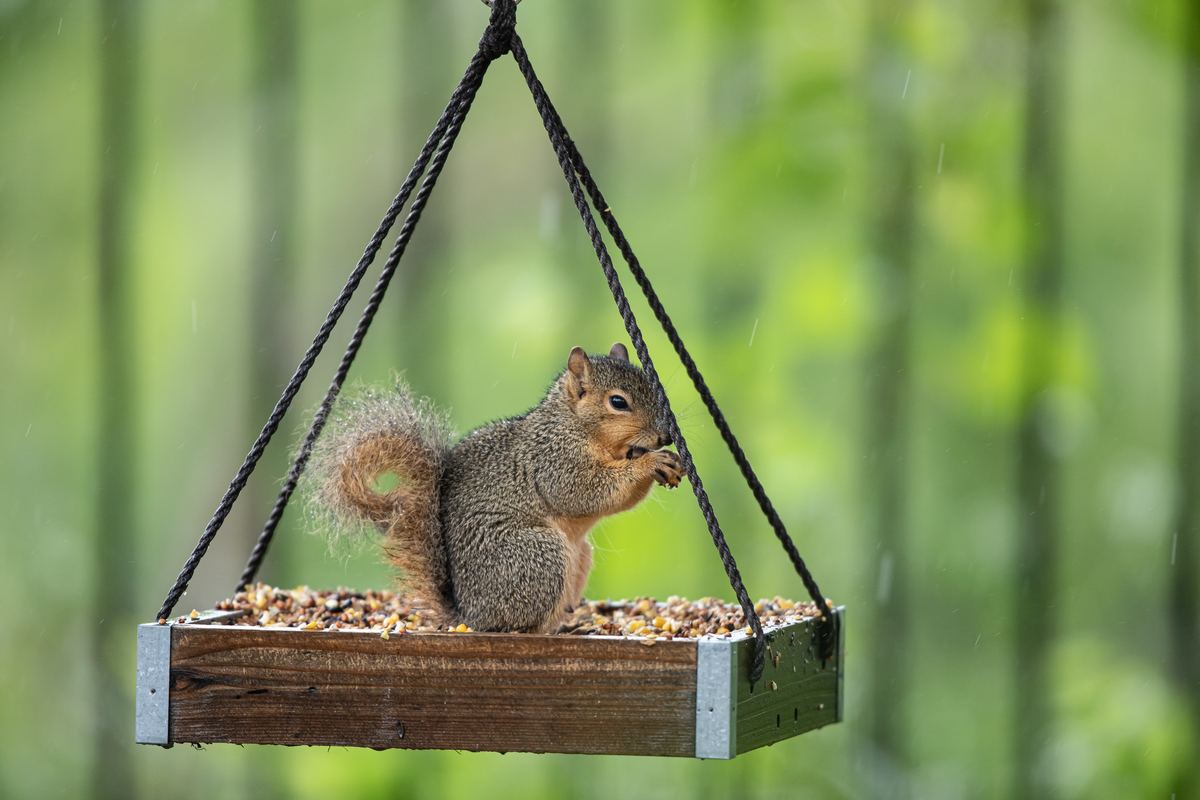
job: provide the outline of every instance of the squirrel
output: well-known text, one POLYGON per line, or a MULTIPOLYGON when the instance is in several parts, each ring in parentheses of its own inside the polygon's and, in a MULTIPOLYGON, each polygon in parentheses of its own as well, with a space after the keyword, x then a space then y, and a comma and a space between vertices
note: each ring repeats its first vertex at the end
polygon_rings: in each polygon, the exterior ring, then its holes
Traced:
POLYGON ((425 613, 444 625, 464 624, 473 630, 554 633, 579 603, 592 565, 592 549, 586 534, 601 518, 630 509, 646 497, 654 482, 675 489, 684 474, 678 454, 666 448, 672 444, 665 416, 642 369, 630 362, 626 347, 618 342, 606 356, 588 355, 578 346, 571 350, 565 367, 536 406, 523 414, 486 424, 455 442, 445 418, 428 401, 416 399, 402 383, 392 392, 371 391, 345 402, 312 453, 309 503, 329 522, 345 524, 369 523, 385 534, 383 548, 390 561, 402 571, 402 587, 425 613), (399 484, 385 491, 378 490, 383 476, 395 476, 399 484))

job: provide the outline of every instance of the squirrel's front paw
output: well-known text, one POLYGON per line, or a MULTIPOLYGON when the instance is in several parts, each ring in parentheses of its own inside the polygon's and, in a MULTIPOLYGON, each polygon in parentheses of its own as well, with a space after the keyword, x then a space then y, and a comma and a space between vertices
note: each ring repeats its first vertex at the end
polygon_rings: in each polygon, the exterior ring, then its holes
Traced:
POLYGON ((644 457, 651 460, 652 468, 652 473, 656 482, 669 488, 674 488, 678 487, 683 476, 683 469, 681 461, 675 452, 668 450, 658 450, 647 453, 644 457))

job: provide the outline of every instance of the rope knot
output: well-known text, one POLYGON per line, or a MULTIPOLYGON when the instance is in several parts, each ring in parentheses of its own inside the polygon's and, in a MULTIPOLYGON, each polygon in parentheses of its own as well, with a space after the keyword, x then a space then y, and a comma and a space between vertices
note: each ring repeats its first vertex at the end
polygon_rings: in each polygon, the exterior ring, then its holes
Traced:
POLYGON ((510 51, 516 23, 516 0, 485 0, 491 8, 489 22, 479 42, 479 52, 490 61, 496 60, 510 51))

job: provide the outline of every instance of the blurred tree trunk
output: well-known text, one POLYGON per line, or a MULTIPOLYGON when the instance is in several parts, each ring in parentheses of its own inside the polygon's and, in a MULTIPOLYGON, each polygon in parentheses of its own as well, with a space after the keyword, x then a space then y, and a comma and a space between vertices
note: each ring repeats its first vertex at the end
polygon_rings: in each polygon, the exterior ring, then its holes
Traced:
MULTIPOLYGON (((250 293, 247 309, 247 401, 243 442, 251 442, 258 434, 290 376, 295 347, 288 337, 295 299, 290 290, 296 272, 298 196, 298 37, 300 5, 291 0, 257 0, 249 5, 251 81, 251 198, 249 271, 250 293)), ((234 520, 236 547, 234 568, 238 570, 251 550, 290 463, 290 448, 278 437, 259 464, 240 501, 242 525, 234 520)), ((281 753, 260 753, 246 762, 246 780, 251 796, 265 799, 288 796, 281 753)), ((290 585, 300 580, 288 555, 292 551, 287 542, 275 541, 258 576, 278 585, 290 585)))
MULTIPOLYGON (((753 136, 767 81, 762 45, 764 20, 762 0, 705 4, 707 87, 705 111, 708 146, 701 157, 710 163, 700 165, 699 172, 721 171, 727 161, 736 159, 744 151, 740 144, 753 136)), ((762 274, 756 244, 736 220, 744 214, 740 205, 719 191, 713 193, 705 211, 703 276, 703 317, 713 330, 740 331, 739 346, 749 342, 757 315, 760 281, 747 280, 745 276, 762 274)), ((755 537, 734 550, 741 563, 753 563, 755 554, 775 545, 748 493, 733 485, 721 498, 731 510, 722 518, 753 520, 755 537)), ((701 782, 699 796, 706 798, 755 793, 755 787, 760 785, 761 771, 747 758, 722 774, 724 779, 701 782)), ((725 365, 725 378, 736 381, 751 380, 756 373, 752 358, 739 358, 725 365)), ((735 169, 745 169, 744 164, 735 162, 735 169)), ((674 368, 674 358, 665 362, 674 368)))
MULTIPOLYGON (((298 5, 290 0, 259 0, 249 5, 252 54, 252 136, 250 292, 248 308, 248 379, 249 395, 244 442, 254 441, 289 377, 295 348, 289 336, 293 299, 289 290, 295 272, 298 177, 297 47, 298 5)), ((248 522, 236 526, 242 546, 234 557, 240 561, 249 553, 286 471, 289 453, 279 441, 268 451, 240 501, 248 522)), ((297 579, 286 558, 287 546, 275 547, 269 552, 269 575, 276 584, 290 584, 297 579)))
MULTIPOLYGON (((556 11, 562 29, 556 38, 558 67, 553 74, 565 104, 560 111, 584 159, 600 187, 613 202, 616 165, 612 160, 613 64, 611 53, 614 9, 597 1, 561 5, 556 11)), ((551 178, 543 212, 553 214, 552 247, 556 262, 553 266, 566 282, 570 299, 575 303, 570 324, 588 330, 598 320, 613 320, 612 309, 590 301, 604 284, 592 250, 556 168, 551 178)), ((585 343, 592 349, 607 348, 608 343, 598 341, 585 343)), ((571 330, 570 337, 582 337, 582 331, 571 330)), ((620 255, 614 251, 613 256, 619 263, 620 255)))
POLYGON ((1054 423, 1051 399, 1059 341, 1059 322, 1063 277, 1063 232, 1059 117, 1063 99, 1060 84, 1063 41, 1061 13, 1055 0, 1026 0, 1027 62, 1024 147, 1025 267, 1023 290, 1026 307, 1020 404, 1016 435, 1016 493, 1017 533, 1015 611, 1014 795, 1023 798, 1044 796, 1050 791, 1038 763, 1049 742, 1051 723, 1049 675, 1050 642, 1054 641, 1058 566, 1059 466, 1046 432, 1054 423))
POLYGON ((867 63, 870 162, 868 244, 878 296, 875 325, 868 360, 867 417, 865 421, 866 477, 869 512, 869 558, 873 568, 872 586, 876 600, 869 639, 871 665, 867 701, 867 727, 875 788, 893 795, 905 795, 908 725, 906 704, 909 681, 910 626, 908 484, 911 377, 910 348, 913 295, 915 193, 913 148, 908 95, 912 63, 902 38, 909 4, 875 0, 871 6, 867 63))
POLYGON ((93 611, 108 623, 94 628, 93 649, 96 672, 95 700, 96 730, 91 783, 97 797, 123 799, 135 796, 130 746, 133 731, 128 668, 127 638, 107 635, 126 630, 133 617, 130 566, 136 540, 135 491, 136 457, 135 390, 137 350, 131 238, 136 151, 135 130, 137 113, 140 3, 123 0, 102 0, 99 11, 99 170, 97 262, 97 346, 99 426, 97 441, 97 529, 94 539, 93 611), (122 649, 113 653, 111 643, 119 641, 122 649))
MULTIPOLYGON (((389 321, 385 330, 398 339, 396 371, 407 372, 421 393, 445 400, 451 384, 445 373, 449 360, 448 347, 453 309, 440 290, 446 283, 447 250, 451 241, 451 183, 443 180, 424 211, 388 294, 398 305, 398 313, 382 315, 389 321)), ((392 192, 396 191, 434 126, 447 101, 460 65, 448 57, 459 52, 452 45, 451 10, 442 2, 410 2, 401 5, 399 40, 399 74, 393 81, 399 93, 400 140, 396 147, 397 165, 392 192)), ((400 226, 399 222, 378 260, 380 268, 400 226)))
MULTIPOLYGON (((739 170, 751 168, 750 160, 738 164, 736 158, 747 151, 741 145, 755 137, 757 121, 763 109, 767 80, 763 43, 766 20, 762 0, 706 4, 707 47, 705 60, 710 68, 707 80, 706 135, 713 143, 706 155, 710 165, 700 165, 705 172, 733 161, 739 170)), ((755 235, 735 220, 744 215, 740 202, 714 190, 707 214, 704 273, 704 315, 715 329, 737 330, 749 343, 758 313, 761 281, 746 280, 746 275, 761 275, 762 266, 755 235)), ((755 372, 752 359, 740 359, 730 368, 746 370, 740 375, 733 371, 728 377, 747 379, 755 372)), ((733 513, 756 514, 747 494, 739 491, 734 495, 742 505, 733 513)))
POLYGON ((764 23, 761 0, 742 0, 735 3, 719 3, 709 7, 707 61, 710 66, 707 103, 710 129, 719 136, 726 137, 740 133, 762 106, 765 79, 761 45, 762 27, 764 23))
MULTIPOLYGON (((1200 581, 1200 499, 1196 496, 1200 488, 1200 3, 1186 3, 1184 62, 1184 88, 1180 262, 1179 284, 1180 364, 1178 455, 1168 617, 1170 629, 1172 668, 1182 697, 1188 702, 1194 736, 1200 736, 1200 614, 1196 582, 1200 581)), ((1184 753, 1175 793, 1179 797, 1194 796, 1200 789, 1200 771, 1194 758, 1184 753)))

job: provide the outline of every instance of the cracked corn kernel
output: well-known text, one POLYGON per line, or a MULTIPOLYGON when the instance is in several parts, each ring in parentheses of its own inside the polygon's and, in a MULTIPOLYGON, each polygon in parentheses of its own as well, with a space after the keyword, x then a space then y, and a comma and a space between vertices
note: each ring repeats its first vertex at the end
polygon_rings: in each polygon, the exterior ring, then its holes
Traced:
POLYGON ((655 616, 652 622, 653 626, 662 630, 666 625, 668 621, 661 616, 655 616))
POLYGON ((472 630, 465 623, 461 623, 452 630, 461 633, 469 632, 472 630))
POLYGON ((200 618, 200 613, 195 609, 193 609, 188 616, 191 620, 195 620, 200 618))

